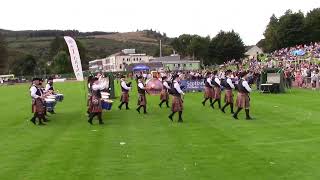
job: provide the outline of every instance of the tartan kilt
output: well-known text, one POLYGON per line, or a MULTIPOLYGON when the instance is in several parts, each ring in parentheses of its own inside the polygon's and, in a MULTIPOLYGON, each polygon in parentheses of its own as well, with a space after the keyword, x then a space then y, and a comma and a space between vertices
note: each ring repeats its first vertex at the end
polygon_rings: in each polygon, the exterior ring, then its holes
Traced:
POLYGON ((36 99, 32 101, 32 113, 44 113, 46 109, 45 108, 43 101, 40 99, 36 99))
POLYGON ((233 103, 234 102, 233 98, 233 94, 232 90, 226 90, 225 95, 225 100, 224 98, 225 103, 233 103))
POLYGON ((183 111, 183 99, 182 101, 181 97, 173 96, 172 105, 172 109, 171 107, 172 112, 176 112, 183 111))
POLYGON ((146 99, 146 95, 144 94, 139 94, 138 102, 137 105, 139 106, 142 105, 140 106, 145 106, 147 103, 146 99))
POLYGON ((162 90, 160 95, 160 99, 161 101, 165 101, 169 100, 169 94, 166 90, 162 90))
POLYGON ((95 96, 92 96, 90 100, 89 107, 89 112, 92 113, 97 113, 102 112, 102 108, 101 99, 95 96))
POLYGON ((238 92, 238 94, 236 102, 238 108, 242 108, 249 109, 250 105, 250 101, 249 96, 247 93, 242 93, 238 92))
POLYGON ((214 90, 214 99, 221 99, 221 88, 219 87, 215 87, 214 90))
POLYGON ((120 100, 120 101, 124 103, 128 103, 129 101, 129 93, 127 92, 122 92, 122 94, 120 100))
POLYGON ((204 96, 204 98, 214 98, 214 92, 213 88, 207 87, 205 87, 204 96))

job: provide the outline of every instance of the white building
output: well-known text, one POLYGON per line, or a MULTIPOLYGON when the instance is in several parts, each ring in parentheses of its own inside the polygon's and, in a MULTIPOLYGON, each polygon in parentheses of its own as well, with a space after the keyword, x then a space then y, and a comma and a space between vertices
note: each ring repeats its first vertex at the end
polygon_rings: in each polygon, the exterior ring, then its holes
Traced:
POLYGON ((143 54, 135 54, 135 50, 133 49, 126 49, 122 51, 122 52, 111 55, 108 57, 101 59, 94 60, 89 62, 89 70, 92 72, 98 72, 102 71, 105 72, 109 72, 126 71, 126 67, 130 64, 141 63, 147 63, 154 57, 143 54))
POLYGON ((257 58, 258 53, 259 54, 262 54, 263 53, 262 49, 255 45, 253 46, 249 46, 246 48, 246 52, 245 55, 248 56, 249 59, 257 58))

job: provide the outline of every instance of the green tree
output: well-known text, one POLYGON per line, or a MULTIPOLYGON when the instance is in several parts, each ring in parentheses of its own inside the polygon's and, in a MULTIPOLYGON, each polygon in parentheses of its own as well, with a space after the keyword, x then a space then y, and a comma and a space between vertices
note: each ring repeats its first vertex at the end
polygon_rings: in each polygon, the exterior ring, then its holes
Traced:
POLYGON ((3 35, 0 32, 0 74, 4 74, 6 73, 8 58, 7 44, 6 43, 3 35))
POLYGON ((267 52, 271 52, 279 48, 278 35, 278 27, 279 21, 275 15, 273 14, 270 18, 269 24, 268 24, 266 29, 264 33, 265 38, 263 44, 263 49, 267 52))
POLYGON ((21 58, 15 60, 11 63, 10 68, 11 66, 11 71, 15 74, 20 76, 31 75, 35 75, 37 70, 37 62, 33 55, 26 55, 21 58))
POLYGON ((65 73, 69 73, 72 72, 72 65, 70 61, 69 55, 64 51, 59 51, 53 59, 53 61, 51 65, 53 73, 61 74, 65 73))
POLYGON ((307 14, 305 18, 305 27, 306 33, 305 33, 307 37, 307 42, 316 42, 320 41, 320 8, 316 8, 309 12, 307 14))
POLYGON ((192 55, 195 59, 199 60, 203 63, 204 63, 208 60, 208 56, 209 56, 208 52, 210 41, 211 40, 209 36, 205 37, 201 37, 201 36, 196 35, 194 36, 193 36, 187 49, 188 53, 188 54, 192 55))
POLYGON ((244 57, 245 49, 244 43, 238 33, 235 33, 233 30, 229 32, 220 31, 211 41, 209 47, 209 52, 210 60, 206 61, 205 65, 220 64, 226 62, 226 61, 234 59, 238 60, 244 57))

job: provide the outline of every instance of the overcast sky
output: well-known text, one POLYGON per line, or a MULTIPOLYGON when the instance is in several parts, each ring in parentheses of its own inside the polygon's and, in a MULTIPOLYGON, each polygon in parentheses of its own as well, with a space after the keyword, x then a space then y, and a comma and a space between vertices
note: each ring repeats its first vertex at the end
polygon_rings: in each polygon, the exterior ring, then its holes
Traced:
POLYGON ((76 29, 82 31, 109 31, 126 32, 151 28, 162 32, 166 32, 169 37, 175 37, 184 33, 214 36, 221 30, 234 30, 239 33, 246 45, 254 44, 263 37, 263 33, 270 17, 273 13, 280 17, 288 8, 294 11, 300 10, 307 12, 316 7, 320 7, 320 0, 159 0, 57 0, 1 0, 0 21, 0 28, 14 30, 23 30, 30 29, 34 30, 47 29, 76 29))

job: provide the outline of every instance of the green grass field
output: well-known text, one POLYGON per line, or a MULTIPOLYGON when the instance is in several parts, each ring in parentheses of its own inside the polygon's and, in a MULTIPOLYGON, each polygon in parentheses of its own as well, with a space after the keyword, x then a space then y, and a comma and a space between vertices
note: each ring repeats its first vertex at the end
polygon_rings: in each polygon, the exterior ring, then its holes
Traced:
POLYGON ((153 96, 148 96, 148 115, 139 114, 135 111, 137 98, 135 92, 131 93, 130 111, 121 111, 116 108, 119 102, 115 101, 112 111, 103 114, 105 125, 99 126, 95 120, 95 125, 91 126, 87 122, 85 111, 86 107, 83 84, 79 83, 63 83, 55 86, 66 95, 64 102, 58 104, 56 110, 57 114, 49 116, 51 121, 47 126, 36 126, 29 122, 31 115, 30 98, 28 92, 28 85, 20 85, 4 87, 0 87, 0 120, 0 148, 0 180, 45 180, 114 179, 161 179, 184 180, 188 179, 249 180, 273 180, 284 179, 293 180, 312 179, 316 180, 320 179, 320 136, 320 116, 319 105, 320 93, 306 90, 293 90, 285 94, 272 95, 255 93, 251 95, 252 107, 252 116, 257 120, 251 121, 244 120, 244 111, 240 115, 241 120, 237 121, 233 120, 229 114, 224 115, 220 111, 201 106, 202 93, 187 94, 185 98, 184 124, 172 123, 168 120, 169 109, 158 107, 159 97, 153 96), (119 144, 125 142, 124 146, 119 144))

